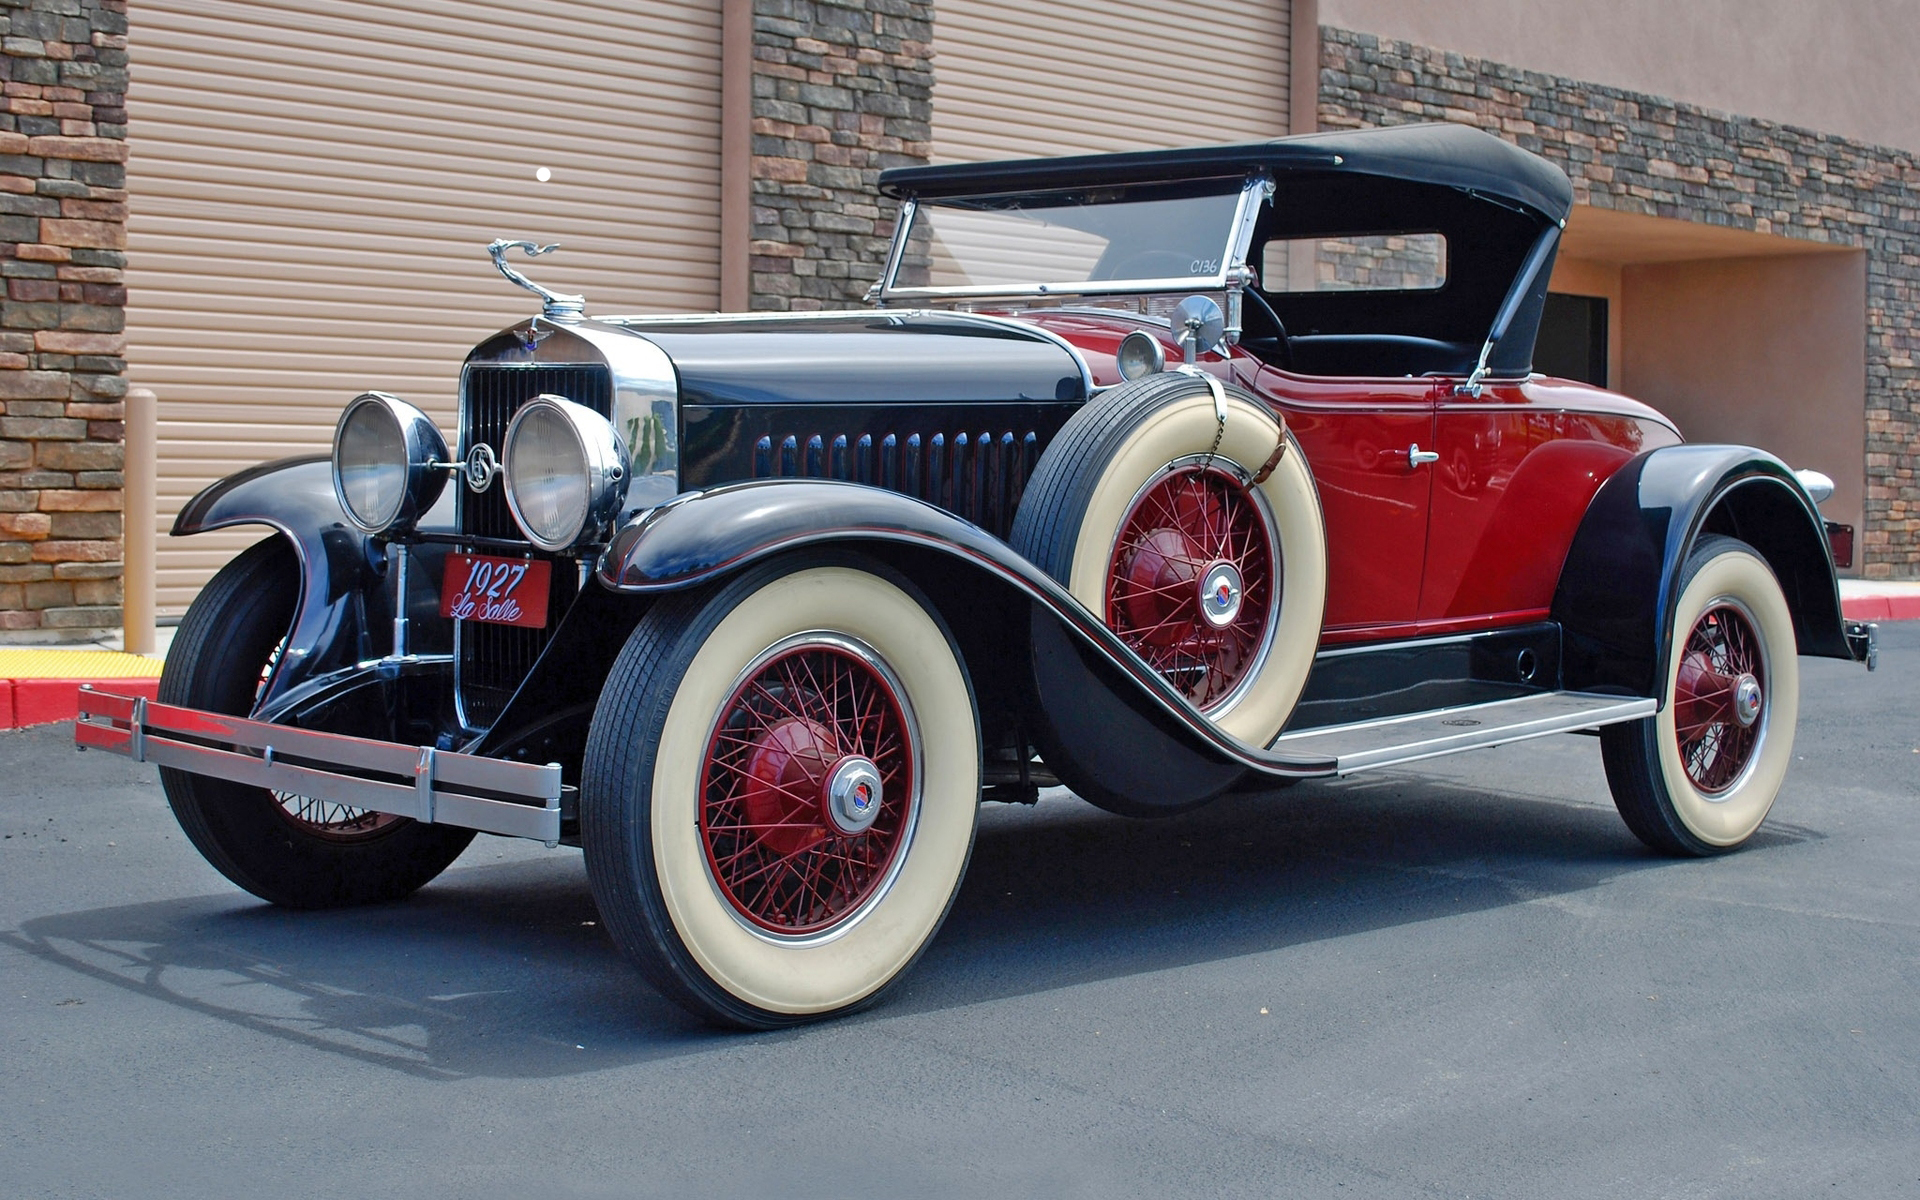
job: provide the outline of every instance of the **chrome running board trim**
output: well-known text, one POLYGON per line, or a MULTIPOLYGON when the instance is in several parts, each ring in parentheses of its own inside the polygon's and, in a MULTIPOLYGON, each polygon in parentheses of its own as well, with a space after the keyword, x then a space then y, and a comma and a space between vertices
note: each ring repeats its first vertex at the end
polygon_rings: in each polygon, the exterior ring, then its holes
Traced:
POLYGON ((1280 736, 1271 749, 1333 758, 1338 776, 1558 733, 1581 730, 1653 716, 1659 706, 1654 699, 1573 692, 1556 692, 1350 724, 1312 729, 1280 736))
POLYGON ((410 818, 552 843, 560 838, 562 774, 559 764, 526 764, 278 725, 101 692, 81 686, 74 744, 193 773, 410 818))

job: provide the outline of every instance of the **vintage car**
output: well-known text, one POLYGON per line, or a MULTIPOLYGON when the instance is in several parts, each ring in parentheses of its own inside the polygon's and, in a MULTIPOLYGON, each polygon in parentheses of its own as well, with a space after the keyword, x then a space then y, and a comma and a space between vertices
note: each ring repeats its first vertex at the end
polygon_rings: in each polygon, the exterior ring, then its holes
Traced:
POLYGON ((1595 731, 1614 799, 1631 832, 1660 852, 1699 856, 1738 847, 1762 824, 1787 772, 1798 712, 1798 654, 1873 661, 1873 629, 1844 622, 1819 498, 1832 485, 1751 447, 1684 444, 1671 421, 1621 394, 1531 373, 1532 349, 1572 190, 1557 167, 1481 131, 1432 124, 1184 150, 889 170, 880 183, 900 209, 890 258, 865 310, 692 316, 594 316, 506 264, 515 242, 490 247, 502 274, 543 296, 542 312, 478 344, 461 368, 458 447, 405 400, 369 391, 344 407, 331 456, 271 462, 212 485, 179 512, 175 535, 253 523, 272 532, 210 581, 182 622, 155 701, 86 695, 76 740, 159 764, 168 800, 192 843, 237 885, 275 904, 313 908, 402 898, 451 864, 478 830, 579 846, 606 929, 660 991, 712 1022, 766 1029, 871 1004, 927 947, 961 884, 982 800, 1028 802, 1055 783, 1122 815, 1169 815, 1220 797, 1560 732, 1595 731))

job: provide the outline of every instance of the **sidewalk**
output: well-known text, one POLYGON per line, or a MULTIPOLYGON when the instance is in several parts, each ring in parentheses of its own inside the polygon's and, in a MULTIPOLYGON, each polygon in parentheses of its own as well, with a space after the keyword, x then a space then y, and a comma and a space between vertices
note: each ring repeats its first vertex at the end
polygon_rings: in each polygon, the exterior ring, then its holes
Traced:
MULTIPOLYGON (((77 694, 82 683, 118 693, 155 698, 162 663, 175 631, 170 627, 157 630, 157 653, 151 657, 122 653, 118 634, 94 643, 56 647, 0 647, 0 730, 74 719, 77 713, 77 694)), ((1852 620, 1881 621, 1920 619, 1920 582, 1872 581, 1845 579, 1840 581, 1843 615, 1852 620)))

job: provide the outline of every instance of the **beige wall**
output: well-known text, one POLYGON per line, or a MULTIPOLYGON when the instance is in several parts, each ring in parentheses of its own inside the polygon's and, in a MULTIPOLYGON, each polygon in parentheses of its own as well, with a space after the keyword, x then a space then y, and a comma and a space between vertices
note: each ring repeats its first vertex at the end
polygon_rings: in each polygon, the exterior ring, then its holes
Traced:
POLYGON ((1629 264, 1620 270, 1621 390, 1666 412, 1689 440, 1748 444, 1772 451, 1796 468, 1814 468, 1834 477, 1837 492, 1822 508, 1827 517, 1863 529, 1866 282, 1864 253, 1844 253, 1629 264))
POLYGON ((1319 0, 1322 24, 1482 57, 1532 70, 1639 91, 1733 113, 1773 120, 1909 150, 1920 150, 1920 72, 1912 57, 1920 41, 1920 4, 1910 0, 1846 0, 1837 4, 1792 0, 1615 0, 1597 4, 1544 4, 1534 0, 1319 0))

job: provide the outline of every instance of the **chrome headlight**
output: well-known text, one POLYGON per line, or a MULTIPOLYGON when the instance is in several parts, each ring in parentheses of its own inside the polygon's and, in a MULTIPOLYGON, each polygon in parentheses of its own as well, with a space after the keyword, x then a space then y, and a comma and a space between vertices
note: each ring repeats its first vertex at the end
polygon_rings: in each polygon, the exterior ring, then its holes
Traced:
POLYGON ((610 423, 591 409, 556 395, 542 394, 523 405, 514 416, 505 435, 502 459, 506 496, 513 516, 528 539, 544 551, 562 551, 593 537, 617 514, 627 480, 626 449, 610 423))
POLYGON ((446 442, 429 417, 414 406, 384 393, 368 392, 349 403, 337 424, 332 453, 332 476, 336 495, 350 520, 366 533, 380 533, 396 526, 407 526, 433 506, 446 482, 445 469, 434 467, 448 458, 446 442))
POLYGON ((1116 356, 1118 370, 1123 380, 1132 381, 1163 371, 1165 367, 1165 353, 1158 339, 1143 331, 1136 330, 1126 335, 1119 345, 1116 356))

